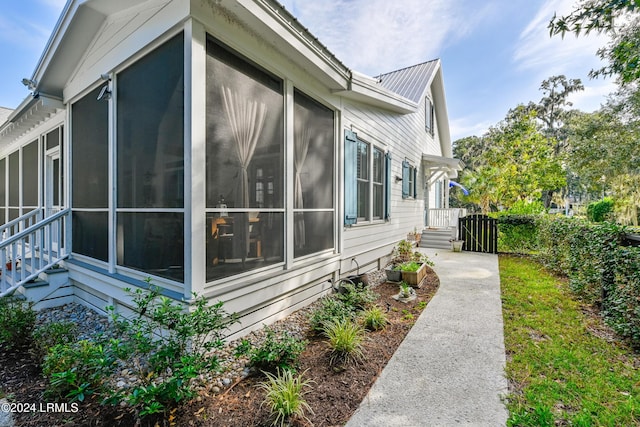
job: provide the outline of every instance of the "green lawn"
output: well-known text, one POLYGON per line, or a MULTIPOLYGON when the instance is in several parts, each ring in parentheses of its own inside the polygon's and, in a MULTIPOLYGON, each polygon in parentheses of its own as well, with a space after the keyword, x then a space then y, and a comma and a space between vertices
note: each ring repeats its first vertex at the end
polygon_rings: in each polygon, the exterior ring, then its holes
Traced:
POLYGON ((598 318, 587 314, 582 305, 571 293, 564 281, 548 273, 537 263, 526 258, 500 256, 500 266, 507 366, 506 370, 510 385, 508 404, 510 426, 548 426, 563 425, 586 426, 640 426, 640 355, 619 342, 611 339, 607 329, 598 318))

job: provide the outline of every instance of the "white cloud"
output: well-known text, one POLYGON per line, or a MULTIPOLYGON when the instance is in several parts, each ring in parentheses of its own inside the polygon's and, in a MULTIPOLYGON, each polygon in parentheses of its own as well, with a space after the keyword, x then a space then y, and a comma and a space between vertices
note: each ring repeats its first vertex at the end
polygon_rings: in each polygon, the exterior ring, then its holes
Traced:
POLYGON ((9 19, 0 15, 0 39, 20 47, 35 51, 41 50, 48 39, 50 34, 50 30, 39 25, 35 22, 30 22, 18 19, 9 19))
POLYGON ((495 125, 496 123, 485 120, 479 122, 476 114, 472 115, 450 120, 450 126, 451 140, 455 141, 461 138, 474 135, 480 136, 487 132, 490 127, 495 125))
POLYGON ((594 34, 576 37, 572 34, 568 34, 563 38, 559 36, 550 37, 549 33, 548 24, 554 13, 561 15, 571 12, 575 0, 547 0, 540 8, 528 25, 522 32, 514 53, 513 59, 519 69, 530 70, 544 70, 546 76, 558 74, 567 74, 567 70, 598 68, 600 61, 596 56, 596 50, 606 44, 608 38, 604 35, 594 34))
POLYGON ((483 7, 472 19, 462 14, 464 3, 445 0, 434 0, 427 2, 423 0, 331 0, 319 2, 311 2, 307 0, 284 0, 283 4, 324 44, 348 67, 372 76, 436 58, 444 46, 466 36, 486 13, 487 7, 483 7))
POLYGON ((616 91, 618 87, 616 83, 611 79, 607 79, 605 80, 592 80, 589 85, 585 84, 585 90, 583 91, 573 93, 568 97, 569 101, 573 103, 573 108, 588 112, 592 112, 600 108, 600 107, 605 101, 607 96, 616 91))

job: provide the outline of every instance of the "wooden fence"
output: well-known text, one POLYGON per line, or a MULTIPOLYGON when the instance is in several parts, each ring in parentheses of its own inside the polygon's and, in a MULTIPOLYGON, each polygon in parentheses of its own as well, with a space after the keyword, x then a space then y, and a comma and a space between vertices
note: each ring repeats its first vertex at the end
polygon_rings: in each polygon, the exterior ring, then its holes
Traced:
POLYGON ((469 215, 463 218, 460 218, 458 223, 459 239, 464 241, 463 250, 476 252, 489 253, 498 253, 497 245, 498 237, 497 219, 478 214, 476 215, 469 215))

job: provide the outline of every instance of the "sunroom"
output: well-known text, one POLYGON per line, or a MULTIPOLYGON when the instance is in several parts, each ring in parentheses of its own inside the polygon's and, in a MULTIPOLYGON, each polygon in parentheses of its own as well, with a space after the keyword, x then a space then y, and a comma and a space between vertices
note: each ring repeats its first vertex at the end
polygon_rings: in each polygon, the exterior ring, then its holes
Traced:
MULTIPOLYGON (((309 83, 298 85, 276 63, 288 60, 274 51, 266 55, 253 54, 251 59, 216 36, 219 32, 229 39, 247 36, 237 22, 228 23, 230 32, 220 32, 216 16, 203 16, 203 21, 210 21, 210 27, 193 17, 162 35, 126 60, 105 71, 97 82, 69 99, 70 183, 70 205, 72 212, 71 265, 142 280, 149 275, 155 283, 189 298, 192 291, 206 293, 221 283, 243 286, 258 276, 267 278, 304 263, 330 261, 337 254, 337 150, 338 116, 334 107, 321 92, 330 93, 307 75, 309 83)), ((249 45, 259 42, 253 34, 249 45)))
MULTIPOLYGON (((295 292, 298 296, 282 305, 286 308, 327 289, 323 284, 339 269, 338 166, 339 103, 331 91, 345 88, 348 71, 296 23, 281 21, 282 8, 276 2, 191 2, 186 0, 117 2, 69 1, 33 78, 33 100, 13 112, 17 122, 33 112, 32 103, 52 99, 67 111, 57 115, 55 129, 60 141, 55 174, 59 186, 57 210, 70 209, 70 226, 65 226, 62 248, 70 254, 64 262, 75 291, 98 310, 126 298, 122 289, 132 284, 143 286, 148 277, 170 297, 190 299, 194 291, 212 298, 225 295, 230 311, 249 311, 295 292), (291 40, 290 28, 301 29, 291 40), (78 40, 86 41, 79 51, 78 40)), ((0 211, 8 220, 51 203, 46 195, 50 179, 43 167, 53 135, 43 131, 51 117, 45 116, 35 124, 23 121, 22 127, 7 137, 0 165, 5 195, 0 211), (23 166, 36 174, 15 175, 23 166)))

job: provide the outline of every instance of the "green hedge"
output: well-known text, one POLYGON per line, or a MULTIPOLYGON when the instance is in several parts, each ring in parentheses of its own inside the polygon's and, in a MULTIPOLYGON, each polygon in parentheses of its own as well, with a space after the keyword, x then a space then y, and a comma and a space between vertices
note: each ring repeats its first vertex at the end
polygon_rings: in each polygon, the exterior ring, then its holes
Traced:
POLYGON ((527 254, 536 253, 539 249, 539 233, 538 222, 541 215, 525 215, 520 214, 516 215, 504 215, 498 217, 498 247, 501 252, 505 252, 521 254, 527 254))
POLYGON ((532 254, 548 269, 568 277, 571 289, 585 301, 599 305, 606 320, 619 334, 630 339, 633 346, 640 349, 640 248, 622 246, 624 235, 629 231, 626 227, 607 222, 595 224, 584 220, 560 216, 530 215, 512 215, 499 218, 499 251, 532 254))

